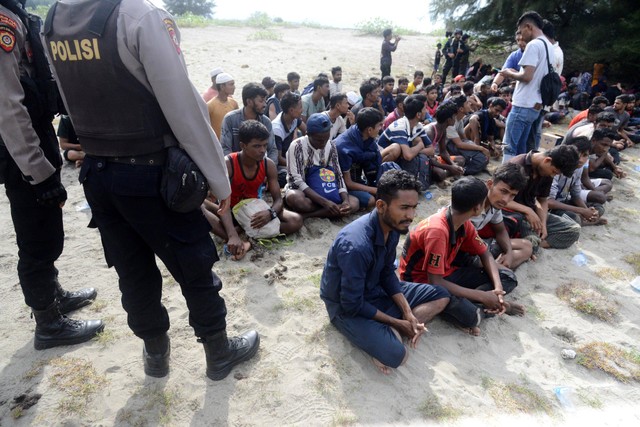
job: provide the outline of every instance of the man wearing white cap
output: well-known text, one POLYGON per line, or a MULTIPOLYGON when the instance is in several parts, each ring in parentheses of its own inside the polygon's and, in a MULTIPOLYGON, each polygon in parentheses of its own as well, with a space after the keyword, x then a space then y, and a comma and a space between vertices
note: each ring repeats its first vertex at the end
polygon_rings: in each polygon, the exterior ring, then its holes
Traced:
POLYGON ((215 86, 217 90, 217 94, 214 98, 207 102, 207 106, 212 128, 220 140, 221 137, 221 129, 224 116, 229 112, 239 108, 238 103, 231 97, 235 91, 235 82, 233 78, 230 74, 222 72, 216 76, 215 86))
POLYGON ((224 71, 221 67, 217 67, 211 70, 209 74, 211 79, 212 85, 205 90, 201 95, 205 102, 208 102, 215 97, 218 93, 216 86, 216 76, 224 71))

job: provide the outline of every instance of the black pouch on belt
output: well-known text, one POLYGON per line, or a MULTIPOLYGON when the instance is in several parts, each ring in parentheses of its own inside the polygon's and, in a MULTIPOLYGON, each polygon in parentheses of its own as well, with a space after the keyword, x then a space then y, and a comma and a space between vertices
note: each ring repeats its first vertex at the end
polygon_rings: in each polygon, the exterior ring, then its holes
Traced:
POLYGON ((185 213, 198 209, 203 202, 208 192, 208 184, 206 179, 195 163, 183 149, 174 146, 167 149, 167 155, 163 172, 160 192, 162 197, 169 209, 176 212, 185 213))

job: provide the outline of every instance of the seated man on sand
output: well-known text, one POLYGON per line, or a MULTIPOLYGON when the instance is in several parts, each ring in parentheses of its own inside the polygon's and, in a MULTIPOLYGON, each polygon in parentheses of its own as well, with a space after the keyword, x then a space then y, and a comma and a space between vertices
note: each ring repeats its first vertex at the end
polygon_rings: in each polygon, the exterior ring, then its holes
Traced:
POLYGON ((339 162, 337 150, 333 141, 328 141, 332 125, 330 120, 325 114, 317 113, 310 116, 307 121, 307 135, 297 139, 292 142, 287 152, 287 184, 285 188, 285 201, 288 207, 294 211, 301 213, 305 218, 312 217, 319 217, 332 218, 346 216, 358 210, 359 204, 356 198, 348 195, 339 162))
POLYGON ((488 108, 476 112, 469 118, 469 122, 464 128, 466 137, 477 145, 487 149, 492 158, 499 158, 502 153, 495 144, 495 138, 501 136, 495 122, 500 116, 507 106, 506 102, 502 99, 498 97, 493 97, 488 100, 488 108))
POLYGON ((83 151, 70 119, 68 115, 61 115, 57 133, 60 147, 63 151, 63 157, 66 161, 74 163, 76 167, 80 167, 82 164, 86 153, 83 151))
POLYGON ((482 313, 474 304, 483 305, 485 314, 495 314, 524 315, 524 307, 514 302, 505 301, 504 296, 517 287, 517 279, 511 270, 500 269, 487 247, 486 243, 479 237, 470 218, 480 215, 485 209, 484 205, 488 190, 484 182, 474 177, 462 177, 454 183, 451 190, 451 205, 419 223, 406 239, 403 248, 399 271, 401 280, 439 285, 447 289, 451 295, 460 298, 460 308, 465 310, 464 321, 446 312, 443 317, 473 335, 479 335, 482 313), (472 265, 472 259, 469 255, 479 255, 482 267, 472 265), (472 319, 471 325, 468 319, 472 319))
POLYGON ((569 247, 579 239, 581 226, 566 215, 559 216, 548 212, 549 206, 548 200, 554 176, 560 174, 570 177, 577 167, 579 159, 578 153, 575 147, 566 145, 559 145, 545 153, 533 151, 513 157, 509 162, 522 166, 528 179, 526 186, 519 192, 515 199, 507 204, 506 209, 523 214, 534 235, 540 236, 540 246, 544 248, 564 249, 569 247))
POLYGON ((372 357, 374 365, 385 374, 405 363, 409 355, 403 341, 403 337, 407 338, 411 347, 415 349, 422 334, 426 331, 425 324, 445 309, 449 301, 449 293, 441 287, 424 284, 400 282, 395 273, 396 248, 401 234, 406 234, 410 225, 416 214, 421 185, 406 171, 392 170, 382 175, 378 184, 375 210, 344 227, 338 234, 329 251, 321 280, 320 295, 325 304, 331 322, 349 341, 372 357))
MULTIPOLYGON (((590 190, 599 190, 606 194, 612 189, 612 179, 614 175, 620 178, 624 177, 624 173, 621 168, 614 163, 610 153, 611 145, 613 140, 617 134, 613 131, 609 129, 596 129, 591 138, 591 148, 589 160, 586 170, 587 176, 583 175, 582 184, 585 189, 590 190)), ((604 203, 601 195, 595 195, 595 200, 589 200, 598 203, 604 203)), ((608 194, 605 201, 611 200, 608 194)))
POLYGON ((532 245, 529 240, 521 238, 512 238, 509 230, 505 224, 502 209, 511 201, 525 185, 527 180, 521 166, 508 163, 500 166, 495 170, 491 178, 485 182, 488 189, 488 194, 485 200, 483 211, 478 215, 471 218, 472 223, 480 236, 484 239, 497 262, 504 267, 514 270, 532 257, 532 245))
POLYGON ((339 160, 346 187, 350 195, 358 198, 360 210, 374 208, 377 182, 383 171, 383 161, 384 151, 381 155, 376 141, 382 124, 382 115, 377 109, 366 107, 359 111, 356 120, 356 124, 352 126, 335 140, 336 147, 338 151, 339 160))
POLYGON ((207 103, 207 107, 211 125, 219 140, 221 137, 221 133, 222 123, 225 116, 228 113, 239 108, 238 103, 232 97, 235 91, 235 82, 233 77, 227 73, 220 73, 216 78, 216 85, 217 95, 207 103))
POLYGON ((286 154, 292 142, 297 136, 298 131, 302 134, 306 134, 306 124, 301 120, 302 108, 302 104, 300 95, 293 93, 288 93, 282 98, 281 105, 281 111, 272 122, 272 128, 278 155, 278 180, 282 188, 286 185, 286 154))
POLYGON ((232 208, 242 200, 260 198, 261 188, 266 181, 266 186, 272 197, 273 203, 271 208, 255 213, 251 220, 251 228, 260 229, 276 218, 280 219, 280 233, 291 234, 299 230, 303 224, 302 218, 299 214, 283 209, 283 203, 278 182, 277 168, 273 161, 265 156, 267 149, 270 132, 262 123, 254 120, 244 120, 240 126, 239 131, 239 136, 241 151, 232 153, 226 156, 226 164, 231 185, 230 207, 221 217, 217 217, 219 207, 207 199, 203 205, 203 211, 212 228, 212 232, 227 242, 227 249, 235 261, 241 259, 251 247, 250 242, 243 242, 239 237, 236 227, 237 223, 233 217, 232 208))
POLYGON ((330 110, 323 112, 330 119, 332 126, 329 139, 333 140, 341 134, 347 131, 347 120, 349 123, 349 127, 355 123, 355 117, 350 110, 348 99, 346 94, 342 93, 338 93, 330 97, 330 110))
POLYGON ((584 191, 582 184, 583 175, 588 167, 584 165, 588 162, 592 145, 590 140, 585 137, 577 137, 572 140, 570 144, 576 148, 579 154, 579 161, 577 167, 572 176, 556 175, 553 180, 548 201, 550 212, 556 215, 566 215, 582 226, 593 225, 603 225, 607 223, 607 219, 601 218, 605 211, 603 203, 587 203, 588 194, 592 191, 584 191))
POLYGON ((474 175, 479 173, 486 169, 491 155, 488 149, 481 146, 466 138, 464 126, 464 117, 471 112, 471 107, 470 102, 466 96, 462 95, 458 95, 451 98, 450 102, 454 103, 458 109, 455 118, 456 120, 453 126, 447 127, 447 142, 445 146, 439 146, 440 156, 443 157, 445 152, 450 156, 460 157, 464 158, 464 175, 474 175))

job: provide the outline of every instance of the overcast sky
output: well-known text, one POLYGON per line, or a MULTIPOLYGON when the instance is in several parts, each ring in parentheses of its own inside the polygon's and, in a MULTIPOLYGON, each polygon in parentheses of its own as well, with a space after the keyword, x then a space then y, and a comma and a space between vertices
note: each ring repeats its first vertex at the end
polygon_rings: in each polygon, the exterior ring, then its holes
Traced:
MULTIPOLYGON (((361 1, 347 0, 323 0, 315 1, 293 0, 215 0, 216 5, 214 17, 220 19, 244 19, 257 11, 265 12, 272 17, 279 17, 286 21, 295 22, 311 21, 324 25, 345 28, 354 28, 356 24, 378 16, 392 21, 395 25, 420 31, 427 32, 431 30, 430 20, 428 14, 428 1, 384 0, 365 0, 361 1)), ((151 0, 155 3, 161 3, 161 0, 151 0)))

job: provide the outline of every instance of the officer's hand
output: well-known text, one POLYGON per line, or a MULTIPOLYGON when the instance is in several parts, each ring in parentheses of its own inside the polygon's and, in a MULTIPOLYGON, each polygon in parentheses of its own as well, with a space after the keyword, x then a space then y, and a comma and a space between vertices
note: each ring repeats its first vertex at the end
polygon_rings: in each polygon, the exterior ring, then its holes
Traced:
POLYGON ((42 182, 33 186, 36 195, 36 199, 38 203, 44 206, 52 207, 57 206, 61 208, 63 207, 67 198, 67 193, 58 176, 55 172, 54 174, 42 182))

